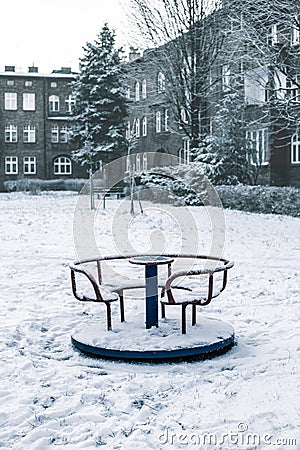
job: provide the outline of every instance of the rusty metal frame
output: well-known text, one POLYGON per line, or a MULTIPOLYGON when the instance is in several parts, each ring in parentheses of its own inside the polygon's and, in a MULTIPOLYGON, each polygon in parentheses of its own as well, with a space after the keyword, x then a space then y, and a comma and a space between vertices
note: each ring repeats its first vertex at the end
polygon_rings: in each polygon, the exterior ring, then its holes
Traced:
MULTIPOLYGON (((186 308, 190 303, 192 306, 192 325, 196 325, 196 305, 205 306, 207 305, 226 288, 228 277, 228 270, 234 266, 234 262, 224 258, 214 257, 205 255, 183 254, 171 254, 167 253, 160 256, 163 256, 178 259, 185 259, 183 258, 206 260, 219 262, 222 264, 212 269, 184 270, 172 273, 171 262, 168 266, 168 277, 164 286, 161 286, 161 306, 162 318, 165 318, 165 305, 177 305, 182 307, 182 333, 186 334, 186 308), (203 301, 194 300, 181 303, 176 303, 172 290, 172 282, 179 277, 203 275, 208 274, 208 289, 207 298, 203 301), (213 293, 214 280, 213 275, 219 272, 224 272, 222 286, 219 292, 215 296, 213 293)), ((101 265, 101 261, 124 260, 132 258, 143 255, 139 254, 130 254, 128 255, 111 255, 100 257, 83 259, 70 264, 72 289, 75 298, 81 301, 85 301, 102 302, 106 304, 107 310, 107 325, 109 330, 111 330, 111 312, 110 303, 116 300, 105 301, 102 296, 99 287, 104 286, 101 265), (75 276, 75 272, 81 273, 86 276, 91 283, 95 293, 95 300, 85 296, 80 297, 77 292, 75 276), (84 264, 96 262, 98 282, 95 279, 87 270, 82 268, 84 264)), ((124 290, 129 289, 142 288, 141 283, 135 286, 121 287, 110 291, 118 294, 120 305, 121 321, 125 321, 124 306, 124 290)), ((189 289, 185 288, 176 287, 176 289, 189 289)), ((157 256, 148 254, 147 256, 157 256)))

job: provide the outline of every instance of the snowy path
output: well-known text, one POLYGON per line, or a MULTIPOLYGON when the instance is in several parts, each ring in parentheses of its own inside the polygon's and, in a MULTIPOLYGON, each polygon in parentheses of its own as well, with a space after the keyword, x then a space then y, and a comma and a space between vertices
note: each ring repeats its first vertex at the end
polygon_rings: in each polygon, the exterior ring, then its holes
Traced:
MULTIPOLYGON (((267 448, 290 449, 299 448, 299 341, 300 219, 294 218, 226 211, 227 236, 224 256, 234 259, 235 267, 230 274, 228 287, 223 296, 206 309, 206 315, 225 319, 234 326, 238 343, 229 353, 212 360, 190 363, 153 365, 129 364, 90 359, 76 352, 70 344, 70 336, 75 327, 91 318, 96 310, 79 303, 71 296, 68 263, 75 258, 72 237, 72 220, 77 197, 69 192, 36 196, 17 194, 0 194, 1 221, 0 225, 1 247, 1 325, 0 448, 22 450, 47 450, 61 446, 69 450, 92 449, 101 446, 111 449, 162 449, 185 448, 244 449, 267 448)), ((99 211, 99 223, 103 223, 102 238, 107 254, 113 249, 109 225, 111 215, 118 202, 113 200, 108 202, 106 211, 99 211)), ((179 237, 178 231, 169 219, 155 225, 149 213, 148 227, 166 226, 175 246, 179 237)), ((203 208, 193 207, 193 214, 204 224, 203 208)), ((132 239, 143 239, 143 234, 137 226, 132 239)))

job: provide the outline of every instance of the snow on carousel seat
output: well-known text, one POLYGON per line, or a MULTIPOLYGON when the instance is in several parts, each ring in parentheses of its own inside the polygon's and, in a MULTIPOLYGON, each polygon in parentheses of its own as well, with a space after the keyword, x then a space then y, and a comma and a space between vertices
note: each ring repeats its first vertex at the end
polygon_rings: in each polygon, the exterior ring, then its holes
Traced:
POLYGON ((196 306, 206 306, 225 289, 227 282, 227 272, 234 264, 233 262, 225 259, 209 258, 224 264, 213 268, 193 270, 183 270, 172 274, 167 280, 161 291, 161 300, 162 318, 165 318, 165 305, 177 306, 181 306, 182 310, 182 334, 186 334, 186 309, 188 305, 192 305, 192 325, 196 325, 196 306), (223 276, 221 282, 215 284, 214 274, 223 272, 223 276))
POLYGON ((112 292, 105 287, 98 284, 92 274, 88 272, 88 271, 73 264, 70 265, 71 272, 71 276, 72 290, 74 295, 77 300, 81 301, 96 302, 103 303, 106 305, 107 319, 107 329, 112 330, 111 309, 111 303, 120 300, 121 316, 122 318, 122 309, 124 307, 119 296, 116 292, 112 292), (83 294, 78 294, 78 287, 76 283, 76 274, 82 274, 89 281, 94 295, 90 296, 83 294))

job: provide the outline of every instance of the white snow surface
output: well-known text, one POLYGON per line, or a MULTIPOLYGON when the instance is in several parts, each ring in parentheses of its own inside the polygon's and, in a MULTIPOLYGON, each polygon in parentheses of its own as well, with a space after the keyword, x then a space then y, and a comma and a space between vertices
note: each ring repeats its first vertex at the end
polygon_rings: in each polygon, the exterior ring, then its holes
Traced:
MULTIPOLYGON (((201 311, 203 315, 223 320, 234 327, 237 344, 227 354, 205 361, 158 364, 127 363, 89 358, 73 348, 70 339, 72 333, 82 325, 93 322, 99 323, 99 330, 105 330, 105 306, 78 302, 72 295, 68 264, 76 258, 72 233, 74 209, 78 198, 76 194, 67 192, 32 195, 24 193, 0 194, 1 220, 0 226, 1 246, 1 327, 0 448, 22 450, 44 450, 58 448, 74 450, 103 447, 110 449, 172 449, 189 448, 226 449, 300 449, 299 422, 299 341, 300 219, 283 216, 253 214, 226 210, 226 240, 223 256, 235 260, 235 267, 229 271, 228 285, 224 293, 201 311)), ((146 204, 144 215, 138 214, 133 222, 130 216, 130 204, 125 202, 124 215, 128 210, 128 222, 132 221, 130 240, 140 249, 149 244, 147 233, 162 230, 169 238, 174 251, 183 238, 178 223, 172 219, 172 213, 156 214, 160 207, 146 204)), ((99 245, 103 254, 117 253, 110 223, 122 200, 107 200, 106 209, 98 209, 99 245)), ((204 207, 192 207, 191 211, 199 224, 204 253, 209 230, 204 207)), ((142 314, 143 301, 125 299, 125 312, 138 310, 142 314)), ((118 304, 113 305, 113 327, 120 327, 118 304)), ((179 309, 172 317, 180 322, 179 309)), ((175 216, 182 207, 177 207, 175 216)))

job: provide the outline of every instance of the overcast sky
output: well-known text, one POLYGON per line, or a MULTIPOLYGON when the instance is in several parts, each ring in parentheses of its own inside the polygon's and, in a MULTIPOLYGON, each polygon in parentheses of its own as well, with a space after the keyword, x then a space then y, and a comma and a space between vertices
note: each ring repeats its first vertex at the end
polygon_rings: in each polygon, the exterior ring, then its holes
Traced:
POLYGON ((27 71, 28 66, 33 64, 38 67, 40 73, 49 73, 54 69, 58 69, 63 66, 78 70, 79 59, 83 54, 82 47, 88 42, 93 42, 106 20, 111 28, 116 29, 118 46, 137 45, 129 40, 129 27, 124 6, 130 0, 85 0, 81 1, 75 0, 9 0, 1 3, 0 46, 0 72, 4 71, 4 65, 15 65, 17 70, 27 71))

